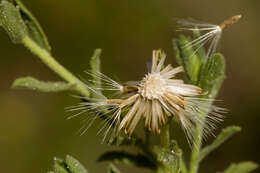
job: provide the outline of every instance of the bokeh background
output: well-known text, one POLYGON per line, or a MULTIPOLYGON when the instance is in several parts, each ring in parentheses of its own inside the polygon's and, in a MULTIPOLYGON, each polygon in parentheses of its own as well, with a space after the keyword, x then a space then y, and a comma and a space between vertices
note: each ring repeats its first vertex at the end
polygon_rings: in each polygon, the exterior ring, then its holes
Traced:
MULTIPOLYGON (((168 62, 175 64, 175 59, 172 47, 172 38, 180 34, 175 31, 176 19, 189 17, 218 24, 232 15, 242 14, 243 18, 239 23, 231 27, 224 32, 219 49, 225 56, 227 61, 227 77, 218 99, 223 100, 226 107, 230 110, 220 128, 230 125, 240 125, 244 130, 236 135, 208 157, 202 164, 200 169, 200 173, 209 173, 223 170, 232 162, 251 160, 260 162, 260 124, 259 106, 260 102, 260 58, 259 54, 260 48, 260 0, 220 0, 216 1, 202 0, 193 1, 189 0, 116 0, 112 1, 102 0, 24 0, 24 2, 39 20, 45 31, 53 48, 53 55, 66 67, 76 74, 87 78, 83 71, 89 68, 88 62, 95 48, 103 48, 102 69, 104 73, 117 78, 123 81, 140 79, 146 71, 146 62, 151 56, 153 49, 163 48, 168 56, 168 62)), ((1 81, 0 92, 0 172, 15 173, 45 172, 51 170, 54 156, 63 157, 68 153, 79 159, 88 169, 90 173, 104 172, 108 163, 96 163, 97 156, 111 148, 101 143, 102 136, 97 136, 98 122, 83 136, 78 136, 77 131, 81 125, 82 118, 77 118, 70 120, 65 120, 70 114, 64 111, 65 107, 77 104, 78 100, 72 97, 67 93, 50 94, 35 92, 27 90, 15 90, 10 88, 13 80, 18 77, 25 76, 33 76, 43 80, 55 80, 60 79, 21 45, 13 45, 5 32, 1 28, 0 35, 0 77, 1 81)), ((143 169, 129 169, 124 166, 120 166, 123 172, 150 172, 143 169)), ((184 134, 177 134, 182 141, 184 134)), ((181 142, 185 148, 189 151, 185 142, 181 142)))

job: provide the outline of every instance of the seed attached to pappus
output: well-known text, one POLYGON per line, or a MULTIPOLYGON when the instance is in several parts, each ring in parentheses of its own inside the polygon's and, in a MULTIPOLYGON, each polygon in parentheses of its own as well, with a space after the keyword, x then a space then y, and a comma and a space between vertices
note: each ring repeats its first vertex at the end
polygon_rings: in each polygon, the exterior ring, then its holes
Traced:
POLYGON ((181 27, 177 30, 195 31, 199 31, 202 35, 183 46, 183 48, 189 48, 191 47, 195 49, 194 52, 195 53, 202 47, 206 45, 207 43, 209 44, 207 52, 206 57, 210 57, 212 55, 216 52, 217 46, 221 37, 223 29, 224 29, 238 22, 242 17, 242 15, 236 15, 226 20, 222 23, 218 25, 197 21, 192 19, 186 20, 183 19, 178 21, 178 25, 179 24, 184 27, 181 27))

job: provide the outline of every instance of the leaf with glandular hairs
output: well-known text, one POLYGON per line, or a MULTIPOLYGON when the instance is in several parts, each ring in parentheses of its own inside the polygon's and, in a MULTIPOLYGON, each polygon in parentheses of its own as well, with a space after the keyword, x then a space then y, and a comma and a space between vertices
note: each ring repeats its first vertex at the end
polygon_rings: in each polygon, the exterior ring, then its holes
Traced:
POLYGON ((235 134, 236 134, 236 133, 241 131, 241 128, 237 126, 232 126, 228 127, 222 130, 220 134, 218 136, 213 143, 203 148, 200 153, 200 157, 199 159, 200 161, 213 151, 223 143, 230 138, 235 134))
MULTIPOLYGON (((102 51, 101 49, 96 49, 93 54, 90 60, 90 65, 91 73, 94 74, 100 74, 101 72, 101 62, 100 58, 102 51)), ((93 75, 93 87, 96 88, 101 88, 102 83, 101 78, 96 76, 97 75, 93 75)), ((101 93, 100 89, 99 91, 98 89, 97 92, 101 93)), ((95 95, 93 92, 93 97, 95 97, 95 95)))
POLYGON ((60 92, 64 91, 73 90, 73 87, 74 85, 66 83, 67 82, 59 82, 61 81, 55 82, 47 82, 38 80, 32 77, 23 77, 15 80, 12 85, 12 88, 25 88, 34 90, 44 92, 60 92))
POLYGON ((27 27, 26 26, 21 16, 19 8, 18 8, 13 4, 5 0, 2 0, 0 4, 0 21, 1 25, 8 34, 11 39, 14 43, 21 43, 23 39, 28 33, 27 27))
POLYGON ((64 161, 64 160, 58 158, 54 158, 54 172, 57 173, 71 173, 67 168, 67 166, 65 162, 64 161))
POLYGON ((48 51, 49 52, 51 51, 51 47, 45 34, 42 28, 37 20, 32 14, 25 6, 22 2, 21 0, 13 0, 16 5, 17 6, 19 7, 22 18, 27 27, 28 33, 30 38, 34 40, 40 47, 48 51))
POLYGON ((250 161, 247 162, 243 162, 235 164, 231 164, 223 173, 249 173, 253 171, 258 168, 258 165, 256 163, 252 162, 248 162, 250 161))
POLYGON ((128 165, 135 165, 135 166, 148 168, 154 170, 156 169, 156 164, 153 162, 147 157, 141 154, 132 154, 127 152, 121 151, 109 151, 111 152, 107 152, 101 155, 98 160, 99 162, 104 161, 112 161, 116 163, 122 163, 128 165))
POLYGON ((69 155, 67 155, 65 161, 70 172, 73 173, 88 173, 88 172, 80 162, 71 156, 69 155))
POLYGON ((199 86, 208 94, 203 97, 211 98, 213 98, 212 99, 216 97, 218 92, 221 87, 224 80, 226 76, 225 75, 225 59, 223 55, 219 53, 217 53, 208 58, 206 62, 203 65, 200 74, 199 86))
POLYGON ((193 47, 186 45, 191 41, 188 38, 182 35, 181 35, 179 39, 177 40, 173 40, 174 48, 174 49, 176 53, 176 58, 179 65, 183 65, 186 73, 187 78, 189 79, 192 84, 197 84, 199 77, 200 70, 202 63, 202 57, 197 56, 197 55, 193 47))

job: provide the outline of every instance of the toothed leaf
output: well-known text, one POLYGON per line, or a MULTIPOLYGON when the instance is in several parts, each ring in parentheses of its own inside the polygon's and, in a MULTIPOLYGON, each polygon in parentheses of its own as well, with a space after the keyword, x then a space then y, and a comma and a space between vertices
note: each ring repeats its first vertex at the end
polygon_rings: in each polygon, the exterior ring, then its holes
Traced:
POLYGON ((34 90, 44 92, 60 92, 70 90, 74 89, 73 88, 73 86, 74 85, 63 82, 47 82, 41 81, 31 77, 23 77, 15 80, 12 85, 12 88, 25 88, 34 90))
POLYGON ((140 154, 133 154, 122 151, 110 151, 112 152, 107 152, 101 155, 98 160, 99 162, 104 161, 112 161, 116 163, 122 163, 128 165, 135 165, 135 166, 148 168, 154 170, 156 169, 156 164, 154 163, 145 156, 140 154))
POLYGON ((88 173, 88 172, 80 162, 71 156, 67 155, 66 158, 65 163, 66 161, 67 166, 71 173, 88 173))
POLYGON ((223 55, 219 53, 217 54, 215 54, 208 59, 202 67, 201 71, 200 76, 199 86, 205 91, 208 93, 205 97, 210 98, 215 98, 226 76, 225 75, 225 60, 223 55))
POLYGON ((237 126, 232 126, 228 127, 222 130, 221 132, 218 136, 213 143, 203 148, 200 153, 200 157, 199 160, 201 161, 203 159, 209 154, 217 148, 227 140, 232 137, 236 133, 241 131, 241 128, 237 126))
POLYGON ((242 163, 232 164, 222 173, 249 173, 253 171, 258 168, 258 165, 256 163, 252 162, 240 162, 242 163))

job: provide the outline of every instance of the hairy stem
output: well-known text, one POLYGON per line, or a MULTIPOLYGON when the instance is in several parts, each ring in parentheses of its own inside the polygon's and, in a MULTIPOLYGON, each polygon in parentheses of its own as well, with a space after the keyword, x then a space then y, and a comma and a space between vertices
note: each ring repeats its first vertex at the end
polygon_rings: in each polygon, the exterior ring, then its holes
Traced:
POLYGON ((190 169, 189 173, 196 173, 198 172, 199 164, 200 151, 202 142, 202 138, 203 128, 204 127, 200 126, 197 128, 197 132, 195 140, 192 151, 190 163, 190 169))
POLYGON ((168 148, 170 143, 170 134, 169 130, 170 128, 169 123, 166 123, 164 127, 162 129, 160 137, 161 139, 160 138, 161 144, 161 146, 164 148, 168 148))
POLYGON ((49 52, 43 49, 35 43, 32 39, 27 36, 25 36, 22 41, 25 46, 33 53, 39 57, 47 66, 55 72, 62 78, 68 82, 68 83, 73 85, 75 90, 79 92, 82 95, 88 97, 89 95, 89 91, 86 85, 76 77, 70 72, 66 69, 58 62, 53 58, 49 52))

